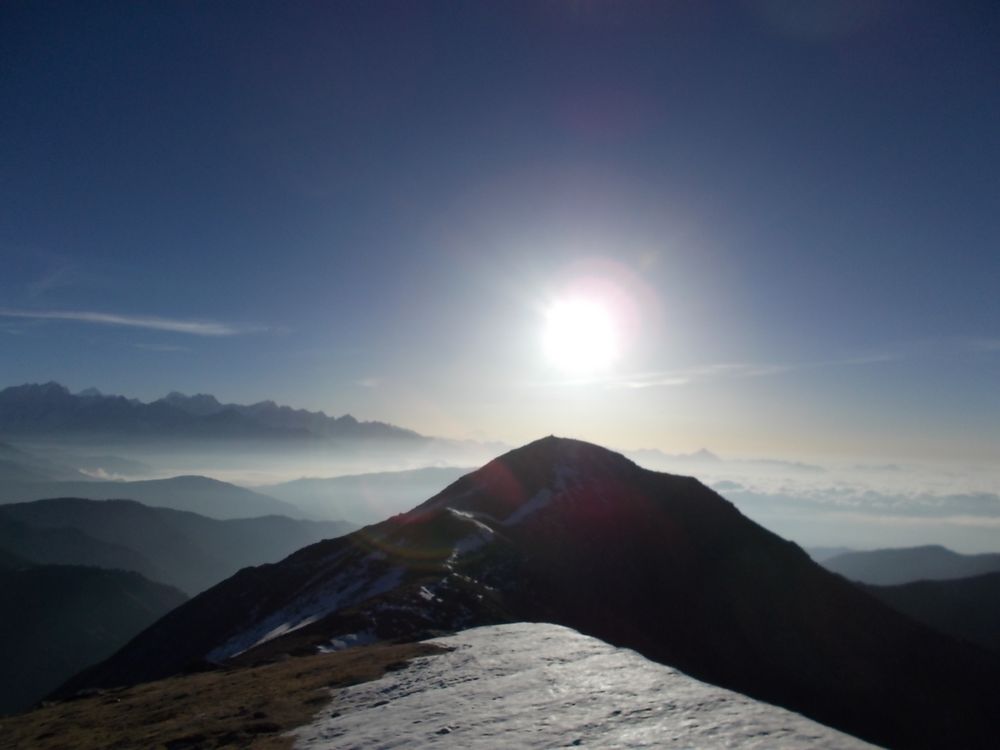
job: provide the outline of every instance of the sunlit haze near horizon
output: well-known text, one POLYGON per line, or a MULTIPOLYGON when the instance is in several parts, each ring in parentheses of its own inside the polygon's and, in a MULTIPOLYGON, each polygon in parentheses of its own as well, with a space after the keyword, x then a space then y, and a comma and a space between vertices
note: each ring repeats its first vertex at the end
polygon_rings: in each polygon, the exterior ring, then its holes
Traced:
POLYGON ((553 432, 619 448, 690 452, 706 447, 726 457, 989 466, 1000 460, 1000 87, 1000 6, 990 2, 622 3, 583 1, 526 3, 4 3, 0 10, 0 160, 0 386, 49 381, 151 400, 174 390, 243 404, 263 400, 395 424, 429 435, 519 444, 553 432))

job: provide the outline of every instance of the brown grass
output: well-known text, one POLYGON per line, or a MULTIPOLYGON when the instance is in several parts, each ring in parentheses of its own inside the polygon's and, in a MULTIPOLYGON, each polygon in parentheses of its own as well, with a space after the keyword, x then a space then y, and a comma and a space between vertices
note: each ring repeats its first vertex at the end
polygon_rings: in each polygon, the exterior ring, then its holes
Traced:
POLYGON ((343 652, 290 659, 270 665, 186 675, 50 705, 19 715, 0 717, 0 748, 50 750, 76 750, 103 749, 182 750, 186 748, 252 748, 256 750, 291 749, 293 740, 283 734, 308 722, 331 701, 331 689, 378 678, 388 670, 404 668, 409 658, 443 652, 443 647, 419 643, 354 648, 343 652))

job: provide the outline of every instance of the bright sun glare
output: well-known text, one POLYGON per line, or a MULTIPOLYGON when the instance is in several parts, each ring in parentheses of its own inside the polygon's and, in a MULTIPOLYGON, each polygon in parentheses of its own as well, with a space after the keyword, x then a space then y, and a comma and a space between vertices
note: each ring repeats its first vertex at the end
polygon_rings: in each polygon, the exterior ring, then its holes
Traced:
POLYGON ((619 349, 619 337, 615 320, 606 306, 595 300, 584 298, 570 298, 554 302, 547 310, 543 340, 545 352, 550 362, 561 369, 574 373, 586 373, 605 368, 615 360, 619 349))

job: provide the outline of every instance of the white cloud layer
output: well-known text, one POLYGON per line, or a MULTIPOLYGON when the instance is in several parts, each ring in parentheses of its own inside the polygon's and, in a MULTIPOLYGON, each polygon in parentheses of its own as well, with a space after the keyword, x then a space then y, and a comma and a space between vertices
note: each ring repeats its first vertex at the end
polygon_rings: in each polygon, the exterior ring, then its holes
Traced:
POLYGON ((742 513, 778 534, 806 546, 843 546, 857 549, 940 544, 962 552, 983 552, 1000 550, 1000 469, 992 465, 866 464, 830 464, 823 466, 773 460, 727 460, 711 455, 670 456, 648 451, 631 454, 641 464, 650 468, 695 476, 732 502, 742 513))
POLYGON ((794 371, 830 367, 856 366, 889 362, 897 358, 889 352, 871 355, 824 361, 791 364, 785 363, 721 363, 663 372, 648 373, 620 378, 610 382, 609 385, 636 389, 641 388, 684 385, 705 380, 760 377, 781 374, 794 371))

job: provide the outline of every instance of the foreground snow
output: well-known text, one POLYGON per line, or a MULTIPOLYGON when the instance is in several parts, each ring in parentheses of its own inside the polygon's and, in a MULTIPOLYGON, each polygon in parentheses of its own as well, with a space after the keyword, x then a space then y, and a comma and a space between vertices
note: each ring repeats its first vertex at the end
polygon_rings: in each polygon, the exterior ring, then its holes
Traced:
POLYGON ((338 691, 332 704, 321 712, 314 723, 296 730, 296 749, 309 750, 356 748, 548 748, 582 746, 606 748, 871 748, 868 744, 793 713, 696 680, 672 669, 558 625, 521 623, 472 629, 434 642, 455 649, 449 653, 416 659, 407 667, 382 678, 338 691))

